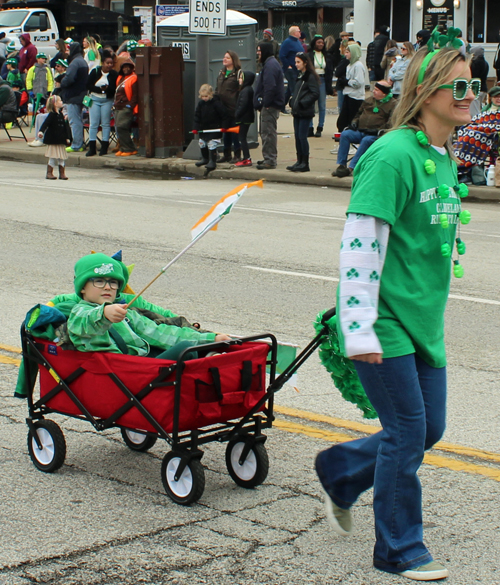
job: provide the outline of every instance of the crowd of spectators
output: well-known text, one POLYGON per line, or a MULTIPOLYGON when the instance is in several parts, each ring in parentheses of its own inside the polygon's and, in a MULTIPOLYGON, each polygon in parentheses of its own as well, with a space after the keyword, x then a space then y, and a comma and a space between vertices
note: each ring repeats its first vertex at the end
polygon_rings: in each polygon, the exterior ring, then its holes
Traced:
MULTIPOLYGON (((338 110, 336 139, 339 143, 336 176, 350 176, 360 157, 375 140, 391 126, 391 115, 403 90, 403 79, 414 53, 429 42, 430 32, 424 29, 417 33, 416 42, 391 40, 389 27, 381 26, 375 31, 373 41, 368 44, 364 64, 360 43, 354 40, 348 31, 342 31, 337 39, 315 34, 308 45, 305 33, 294 25, 281 45, 275 40, 272 29, 265 29, 262 41, 257 44, 256 75, 242 70, 239 56, 232 50, 225 51, 215 87, 200 91, 200 100, 209 105, 197 107, 197 115, 208 109, 215 112, 212 102, 217 104, 219 129, 240 126, 240 132, 222 132, 220 137, 199 135, 202 145, 202 163, 211 167, 218 162, 226 162, 239 166, 252 166, 247 139, 248 130, 258 111, 263 160, 257 161, 257 169, 268 170, 276 169, 278 156, 277 125, 280 114, 293 115, 297 162, 287 168, 292 171, 309 171, 309 137, 321 137, 325 129, 327 96, 336 96, 338 110), (207 152, 222 147, 222 154, 213 161, 207 152), (348 165, 348 155, 352 144, 360 145, 348 165), (373 93, 367 98, 368 83, 373 93), (318 120, 315 131, 314 118, 317 112, 318 120)), ((115 51, 100 44, 98 37, 89 35, 77 42, 70 38, 54 41, 57 52, 51 60, 34 45, 28 32, 19 36, 21 50, 15 52, 11 39, 0 33, 0 122, 9 124, 23 105, 26 110, 30 101, 36 116, 36 138, 29 146, 42 146, 45 142, 38 135, 47 114, 43 106, 52 94, 62 98, 62 112, 71 130, 71 144, 65 149, 69 152, 81 152, 88 146, 86 156, 107 155, 113 126, 118 138, 117 156, 130 156, 138 153, 131 129, 138 110, 137 77, 135 73, 135 41, 126 41, 115 51), (84 134, 83 111, 88 112, 88 138, 84 134)), ((491 152, 496 151, 500 126, 496 124, 498 95, 496 87, 488 93, 489 68, 482 46, 470 47, 462 38, 463 50, 471 52, 471 76, 480 80, 480 93, 471 106, 472 123, 457 134, 455 153, 465 167, 484 165, 491 152), (486 136, 476 150, 469 138, 474 133, 482 132, 486 136), (488 123, 495 110, 495 124, 488 123)), ((500 44, 493 64, 498 81, 500 77, 500 44)))

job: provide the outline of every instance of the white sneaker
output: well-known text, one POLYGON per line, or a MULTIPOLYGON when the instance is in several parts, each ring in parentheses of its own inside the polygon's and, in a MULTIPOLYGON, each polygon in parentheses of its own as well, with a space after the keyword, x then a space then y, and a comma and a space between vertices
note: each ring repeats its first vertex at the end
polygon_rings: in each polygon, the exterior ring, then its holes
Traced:
POLYGON ((35 139, 35 140, 28 144, 31 147, 40 147, 44 146, 44 144, 41 140, 35 139))
POLYGON ((347 536, 353 533, 353 529, 354 529, 352 517, 350 510, 338 507, 332 500, 324 488, 322 488, 324 493, 325 512, 328 521, 333 530, 338 534, 342 536, 347 536))
POLYGON ((437 561, 432 561, 428 563, 399 573, 400 575, 413 580, 424 581, 430 581, 442 579, 448 577, 449 573, 447 569, 437 561))

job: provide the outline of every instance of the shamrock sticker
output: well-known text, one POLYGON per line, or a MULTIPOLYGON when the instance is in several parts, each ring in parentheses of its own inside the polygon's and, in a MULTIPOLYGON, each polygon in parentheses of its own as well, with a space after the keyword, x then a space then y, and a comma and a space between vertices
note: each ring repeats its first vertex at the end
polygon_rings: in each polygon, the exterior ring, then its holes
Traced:
POLYGON ((356 268, 351 268, 346 274, 346 275, 348 279, 357 278, 359 277, 359 273, 354 269, 356 268))

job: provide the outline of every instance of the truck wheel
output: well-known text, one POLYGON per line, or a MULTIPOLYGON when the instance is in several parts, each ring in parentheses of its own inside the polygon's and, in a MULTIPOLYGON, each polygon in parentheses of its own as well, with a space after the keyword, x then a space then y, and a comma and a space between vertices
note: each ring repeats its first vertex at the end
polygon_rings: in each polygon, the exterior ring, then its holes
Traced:
POLYGON ((205 486, 205 476, 203 467, 199 459, 193 458, 187 464, 180 478, 176 482, 175 475, 180 464, 182 455, 172 451, 165 455, 162 464, 162 479, 165 490, 170 498, 176 503, 183 505, 189 505, 199 500, 203 493, 205 486))
POLYGON ((37 434, 43 448, 39 448, 31 430, 28 433, 28 449, 30 457, 33 463, 39 470, 47 473, 51 473, 57 470, 63 465, 66 454, 66 445, 63 433, 58 425, 52 421, 43 419, 33 423, 37 434))
POLYGON ((251 447, 244 461, 240 461, 241 456, 245 445, 245 440, 241 438, 236 438, 228 443, 226 450, 226 464, 229 474, 237 485, 249 489, 253 488, 263 483, 268 474, 269 468, 269 461, 266 449, 263 443, 254 443, 251 447))
POLYGON ((149 435, 145 434, 145 433, 128 429, 122 428, 121 431, 122 437, 125 443, 131 450, 145 452, 143 451, 147 451, 154 446, 157 440, 157 436, 149 435))

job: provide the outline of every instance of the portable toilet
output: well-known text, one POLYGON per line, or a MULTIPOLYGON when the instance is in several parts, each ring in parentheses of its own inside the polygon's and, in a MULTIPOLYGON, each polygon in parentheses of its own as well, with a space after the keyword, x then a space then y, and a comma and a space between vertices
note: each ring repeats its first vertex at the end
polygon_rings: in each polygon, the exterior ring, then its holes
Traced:
MULTIPOLYGON (((208 82, 215 90, 217 77, 222 67, 222 60, 225 53, 229 50, 236 52, 240 58, 242 70, 256 72, 256 45, 257 21, 243 13, 232 10, 226 10, 226 23, 227 29, 226 36, 209 36, 209 67, 208 82)), ((185 145, 189 144, 193 137, 189 132, 194 128, 194 113, 197 102, 198 89, 195 85, 196 57, 196 49, 197 35, 189 34, 189 11, 163 19, 157 26, 157 46, 180 46, 183 51, 185 69, 183 78, 184 96, 184 113, 185 145)), ((248 144, 254 147, 257 143, 257 126, 253 123, 248 134, 248 144)))

